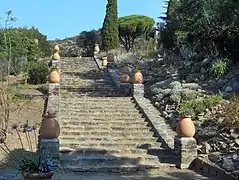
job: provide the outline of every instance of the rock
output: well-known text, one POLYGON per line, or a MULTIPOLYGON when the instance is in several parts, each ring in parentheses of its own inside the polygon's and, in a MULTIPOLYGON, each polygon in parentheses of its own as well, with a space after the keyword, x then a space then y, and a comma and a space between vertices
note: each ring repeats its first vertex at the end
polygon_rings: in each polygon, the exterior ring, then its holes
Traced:
POLYGON ((236 153, 232 155, 232 159, 235 161, 239 161, 239 155, 236 153))
POLYGON ((176 88, 174 89, 180 88, 181 90, 182 86, 181 83, 178 81, 174 81, 170 83, 168 87, 172 89, 173 89, 176 88))
POLYGON ((234 89, 233 88, 229 86, 225 88, 225 92, 230 92, 234 89))
POLYGON ((223 157, 222 167, 228 171, 234 171, 235 169, 234 163, 231 157, 223 157))
POLYGON ((211 148, 210 144, 206 143, 208 142, 204 142, 203 141, 201 150, 203 154, 209 154, 212 148, 211 148))
POLYGON ((212 137, 218 134, 217 133, 216 130, 217 132, 217 127, 213 126, 213 127, 208 126, 206 127, 202 127, 198 132, 198 136, 202 137, 200 138, 206 138, 204 139, 212 137))
POLYGON ((232 172, 232 175, 237 176, 239 176, 239 170, 236 170, 232 172))
POLYGON ((162 114, 165 119, 166 117, 167 119, 168 115, 167 111, 163 111, 163 113, 162 114))
POLYGON ((194 90, 202 89, 202 87, 197 83, 185 83, 181 85, 183 86, 181 87, 189 89, 194 90))
POLYGON ((239 145, 239 139, 238 137, 235 141, 236 144, 239 145))

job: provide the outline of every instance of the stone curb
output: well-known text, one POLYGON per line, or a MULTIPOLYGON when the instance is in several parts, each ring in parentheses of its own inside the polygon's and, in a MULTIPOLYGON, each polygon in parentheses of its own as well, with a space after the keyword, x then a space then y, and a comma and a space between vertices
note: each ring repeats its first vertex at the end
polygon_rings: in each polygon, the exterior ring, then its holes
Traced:
POLYGON ((207 162, 204 158, 199 157, 195 159, 190 166, 190 169, 202 175, 210 177, 216 177, 217 179, 218 180, 238 180, 238 177, 233 176, 215 164, 211 162, 207 162))

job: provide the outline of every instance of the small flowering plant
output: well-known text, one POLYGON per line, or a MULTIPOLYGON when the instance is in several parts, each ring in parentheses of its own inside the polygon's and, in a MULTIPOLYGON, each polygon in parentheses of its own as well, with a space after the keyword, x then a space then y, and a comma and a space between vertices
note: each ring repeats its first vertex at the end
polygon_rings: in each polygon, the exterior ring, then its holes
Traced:
POLYGON ((36 126, 30 126, 26 120, 26 123, 22 126, 18 127, 18 125, 16 124, 12 125, 12 129, 16 130, 18 137, 22 147, 23 150, 24 148, 22 140, 20 133, 23 133, 26 137, 29 148, 31 153, 27 154, 22 154, 22 156, 20 157, 16 157, 12 152, 5 142, 6 138, 6 134, 5 131, 0 131, 0 147, 8 156, 12 158, 15 163, 16 166, 15 166, 19 173, 23 175, 24 176, 31 176, 31 174, 37 174, 41 176, 45 174, 50 174, 51 177, 53 175, 53 171, 55 168, 54 164, 52 161, 51 152, 48 152, 46 148, 44 148, 43 147, 41 155, 39 152, 33 152, 33 148, 32 141, 30 137, 30 133, 33 132, 34 134, 34 140, 37 148, 37 145, 36 126))

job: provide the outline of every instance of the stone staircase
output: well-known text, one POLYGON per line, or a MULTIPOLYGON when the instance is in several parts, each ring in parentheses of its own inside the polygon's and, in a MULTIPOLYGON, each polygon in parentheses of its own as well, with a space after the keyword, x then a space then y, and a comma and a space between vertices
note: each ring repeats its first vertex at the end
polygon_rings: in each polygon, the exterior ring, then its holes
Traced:
MULTIPOLYGON (((113 179, 117 180, 130 179, 140 179, 144 180, 163 179, 185 179, 192 180, 213 179, 207 178, 186 169, 180 170, 175 167, 176 159, 175 154, 165 146, 165 141, 163 141, 155 131, 145 115, 141 114, 140 108, 131 97, 126 97, 117 91, 108 74, 99 71, 93 59, 89 58, 63 58, 60 103, 60 116, 61 134, 59 138, 60 142, 60 159, 61 165, 69 172, 60 178, 74 180, 81 178, 87 180, 113 179)), ((162 120, 159 120, 156 125, 160 124, 162 120)), ((160 127, 164 127, 163 123, 160 127)))
POLYGON ((151 129, 145 120, 136 108, 131 97, 124 97, 116 90, 107 74, 99 71, 94 61, 88 58, 83 58, 78 61, 70 59, 65 59, 63 67, 61 90, 60 113, 61 133, 60 137, 61 161, 68 169, 81 172, 105 171, 109 172, 136 171, 142 171, 165 167, 175 167, 174 156, 169 150, 161 148, 162 143, 155 137, 153 137, 154 133, 150 131, 151 129))

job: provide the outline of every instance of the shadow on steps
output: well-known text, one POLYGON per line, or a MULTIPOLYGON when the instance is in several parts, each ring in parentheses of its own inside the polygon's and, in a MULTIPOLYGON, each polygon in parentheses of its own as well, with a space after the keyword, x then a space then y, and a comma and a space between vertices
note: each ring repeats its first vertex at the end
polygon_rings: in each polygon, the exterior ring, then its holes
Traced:
MULTIPOLYGON (((173 167, 166 163, 147 160, 137 157, 132 154, 127 156, 123 154, 120 155, 109 151, 104 149, 88 148, 79 148, 75 150, 65 150, 61 155, 61 163, 69 173, 71 173, 75 176, 81 177, 82 179, 89 180, 98 180, 102 179, 107 180, 135 180, 152 180, 156 179, 161 180, 177 180, 181 179, 190 180, 195 180, 208 179, 197 174, 189 170, 180 170, 173 167)), ((162 153, 161 151, 157 153, 162 153)))

